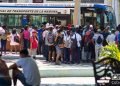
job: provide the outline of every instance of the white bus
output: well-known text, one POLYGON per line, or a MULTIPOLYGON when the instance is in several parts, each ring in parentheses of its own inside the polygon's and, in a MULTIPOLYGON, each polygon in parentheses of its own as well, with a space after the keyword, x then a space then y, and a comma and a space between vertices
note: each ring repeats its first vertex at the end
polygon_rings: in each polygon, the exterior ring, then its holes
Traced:
MULTIPOLYGON (((64 25, 71 24, 73 24, 73 17, 74 7, 74 3, 1 3, 0 6, 0 23, 7 26, 7 27, 11 28, 15 27, 20 28, 28 24, 30 24, 40 26, 43 22, 47 22, 55 24, 59 24, 60 23, 64 25)), ((81 25, 86 25, 88 23, 92 24, 99 27, 103 27, 102 28, 108 25, 110 25, 112 29, 116 27, 116 21, 112 7, 108 6, 104 4, 89 4, 85 3, 87 4, 81 4, 81 25)))

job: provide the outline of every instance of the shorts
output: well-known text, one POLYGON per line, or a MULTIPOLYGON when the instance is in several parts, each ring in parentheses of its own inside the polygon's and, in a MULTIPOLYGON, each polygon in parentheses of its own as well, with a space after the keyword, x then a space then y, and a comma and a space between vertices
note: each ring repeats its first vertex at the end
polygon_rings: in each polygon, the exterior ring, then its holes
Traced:
POLYGON ((55 50, 55 46, 51 45, 52 46, 48 46, 49 51, 54 52, 55 52, 56 48, 55 50))

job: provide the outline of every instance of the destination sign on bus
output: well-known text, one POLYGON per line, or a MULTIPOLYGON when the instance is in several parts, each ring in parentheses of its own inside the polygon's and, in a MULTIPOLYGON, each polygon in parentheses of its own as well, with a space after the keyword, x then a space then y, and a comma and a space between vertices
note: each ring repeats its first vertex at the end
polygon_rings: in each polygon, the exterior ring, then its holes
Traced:
POLYGON ((70 9, 59 9, 61 10, 55 9, 0 9, 0 13, 7 14, 70 14, 70 9))

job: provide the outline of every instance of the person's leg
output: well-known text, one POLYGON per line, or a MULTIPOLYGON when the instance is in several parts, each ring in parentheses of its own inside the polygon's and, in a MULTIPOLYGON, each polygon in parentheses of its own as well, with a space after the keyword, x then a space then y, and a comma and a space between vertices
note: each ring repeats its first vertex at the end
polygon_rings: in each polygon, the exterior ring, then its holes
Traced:
POLYGON ((49 55, 48 56, 48 61, 51 61, 52 56, 51 58, 52 50, 52 46, 48 46, 49 50, 48 48, 49 55))
POLYGON ((1 38, 1 54, 2 54, 4 46, 4 42, 1 38))
POLYGON ((38 47, 39 45, 38 49, 38 53, 41 54, 42 54, 42 42, 43 41, 39 40, 39 44, 38 47))
POLYGON ((18 85, 17 84, 17 79, 19 79, 24 86, 33 86, 28 84, 27 85, 26 80, 23 73, 21 71, 17 69, 13 69, 13 82, 14 86, 18 85))
POLYGON ((48 45, 45 45, 44 48, 44 55, 46 59, 47 62, 48 60, 48 58, 49 54, 48 56, 49 52, 48 45))
POLYGON ((95 45, 95 58, 96 56, 95 61, 98 57, 98 47, 99 46, 95 45))
POLYGON ((4 52, 6 55, 6 48, 7 40, 4 40, 4 52))
POLYGON ((32 49, 33 54, 32 52, 32 54, 34 59, 36 59, 37 51, 37 47, 36 49, 32 49))
POLYGON ((77 62, 79 65, 81 58, 81 49, 82 48, 78 47, 77 51, 78 55, 77 53, 78 57, 77 55, 78 59, 77 57, 77 62))
POLYGON ((13 51, 13 45, 11 45, 10 48, 11 54, 13 51))
POLYGON ((55 59, 55 50, 56 52, 55 47, 56 46, 52 46, 52 60, 54 63, 55 59))
POLYGON ((15 54, 16 52, 17 54, 17 46, 19 45, 14 45, 15 54))
POLYGON ((65 46, 64 51, 64 62, 67 63, 67 48, 65 46))

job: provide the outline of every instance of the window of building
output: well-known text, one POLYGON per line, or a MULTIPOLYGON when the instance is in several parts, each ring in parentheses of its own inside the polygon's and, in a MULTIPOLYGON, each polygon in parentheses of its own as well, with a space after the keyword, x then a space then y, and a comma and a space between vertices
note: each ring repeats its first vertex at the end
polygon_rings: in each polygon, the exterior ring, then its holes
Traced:
POLYGON ((9 3, 17 3, 17 0, 8 0, 9 3))
POLYGON ((33 0, 33 3, 43 3, 43 0, 33 0))
MULTIPOLYGON (((82 3, 104 3, 104 0, 81 0, 82 3)), ((48 1, 76 1, 74 0, 45 0, 48 1)))
POLYGON ((72 0, 46 0, 49 1, 74 1, 72 0))

